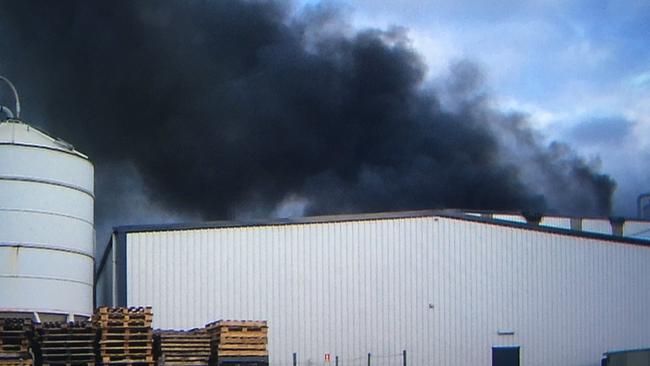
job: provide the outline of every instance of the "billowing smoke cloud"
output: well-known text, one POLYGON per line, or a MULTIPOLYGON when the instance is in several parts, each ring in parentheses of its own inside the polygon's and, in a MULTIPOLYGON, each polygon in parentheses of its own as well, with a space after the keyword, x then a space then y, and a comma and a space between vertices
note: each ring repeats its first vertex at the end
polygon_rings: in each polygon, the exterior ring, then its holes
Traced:
POLYGON ((265 215, 290 212, 293 206, 310 214, 433 208, 510 209, 578 214, 609 214, 614 182, 563 145, 544 146, 527 124, 525 116, 496 112, 482 88, 480 71, 466 61, 453 65, 446 83, 434 87, 425 82, 426 68, 402 29, 350 31, 332 9, 313 8, 292 16, 288 4, 250 1, 61 1, 16 1, 0 3, 0 73, 13 79, 23 93, 24 118, 71 142, 91 156, 98 170, 98 221, 114 224, 137 221, 142 204, 165 208, 177 215, 190 214, 206 219, 219 219, 250 214, 265 215), (132 190, 119 182, 140 182, 132 190), (146 194, 146 204, 132 197, 146 194))

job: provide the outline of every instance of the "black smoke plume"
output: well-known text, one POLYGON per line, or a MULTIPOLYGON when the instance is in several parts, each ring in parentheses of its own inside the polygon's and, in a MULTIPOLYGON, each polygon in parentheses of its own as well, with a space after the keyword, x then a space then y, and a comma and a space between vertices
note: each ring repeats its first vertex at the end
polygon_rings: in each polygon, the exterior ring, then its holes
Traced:
POLYGON ((297 202, 309 214, 436 208, 454 208, 540 211, 573 214, 609 214, 614 183, 565 146, 543 144, 522 115, 500 113, 490 106, 489 97, 481 91, 480 72, 468 61, 453 64, 447 82, 434 86, 425 82, 426 68, 401 28, 351 30, 332 8, 311 7, 295 14, 286 3, 246 1, 40 1, 1 1, 0 6, 0 74, 10 77, 22 91, 25 119, 72 143, 95 161, 97 172, 97 220, 105 225, 147 221, 147 203, 179 215, 194 215, 204 219, 220 219, 249 214, 270 215, 281 206, 297 202))

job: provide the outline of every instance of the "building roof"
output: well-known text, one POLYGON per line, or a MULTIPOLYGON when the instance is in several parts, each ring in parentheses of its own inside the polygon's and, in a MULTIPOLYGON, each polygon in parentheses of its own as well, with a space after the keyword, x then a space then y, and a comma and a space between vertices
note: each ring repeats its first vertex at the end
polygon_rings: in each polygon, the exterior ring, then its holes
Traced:
MULTIPOLYGON (((494 218, 487 215, 478 215, 475 210, 470 213, 458 210, 423 210, 419 211, 384 212, 376 213, 319 216, 241 221, 216 221, 192 223, 153 224, 145 225, 128 225, 114 227, 114 233, 126 233, 207 229, 246 227, 306 224, 395 219, 426 217, 441 217, 481 223, 556 234, 565 235, 624 243, 650 246, 650 240, 636 237, 629 237, 550 226, 529 224, 524 222, 494 218)), ((647 224, 650 229, 650 221, 642 221, 647 224)), ((609 219, 605 218, 601 220, 609 222, 609 219)))

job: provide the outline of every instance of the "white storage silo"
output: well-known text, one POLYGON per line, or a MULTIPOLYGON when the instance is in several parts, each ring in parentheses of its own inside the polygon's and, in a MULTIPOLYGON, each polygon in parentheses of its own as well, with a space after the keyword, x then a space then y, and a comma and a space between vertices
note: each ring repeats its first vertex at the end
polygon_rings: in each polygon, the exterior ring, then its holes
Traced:
POLYGON ((65 142, 55 139, 19 120, 10 119, 0 123, 0 315, 37 313, 42 320, 62 320, 71 314, 79 318, 88 317, 93 311, 94 232, 93 214, 94 198, 93 166, 87 157, 65 142))

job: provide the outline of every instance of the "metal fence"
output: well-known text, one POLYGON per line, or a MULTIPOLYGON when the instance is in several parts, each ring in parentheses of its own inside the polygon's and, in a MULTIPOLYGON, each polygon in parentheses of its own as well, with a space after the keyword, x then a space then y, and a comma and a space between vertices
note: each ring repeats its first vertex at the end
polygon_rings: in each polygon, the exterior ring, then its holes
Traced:
POLYGON ((309 359, 305 360, 301 360, 298 353, 292 353, 292 363, 274 363, 274 366, 360 366, 407 366, 407 351, 403 350, 401 353, 387 354, 376 354, 368 353, 364 355, 349 357, 345 357, 337 355, 333 355, 325 354, 322 359, 318 360, 309 359))

